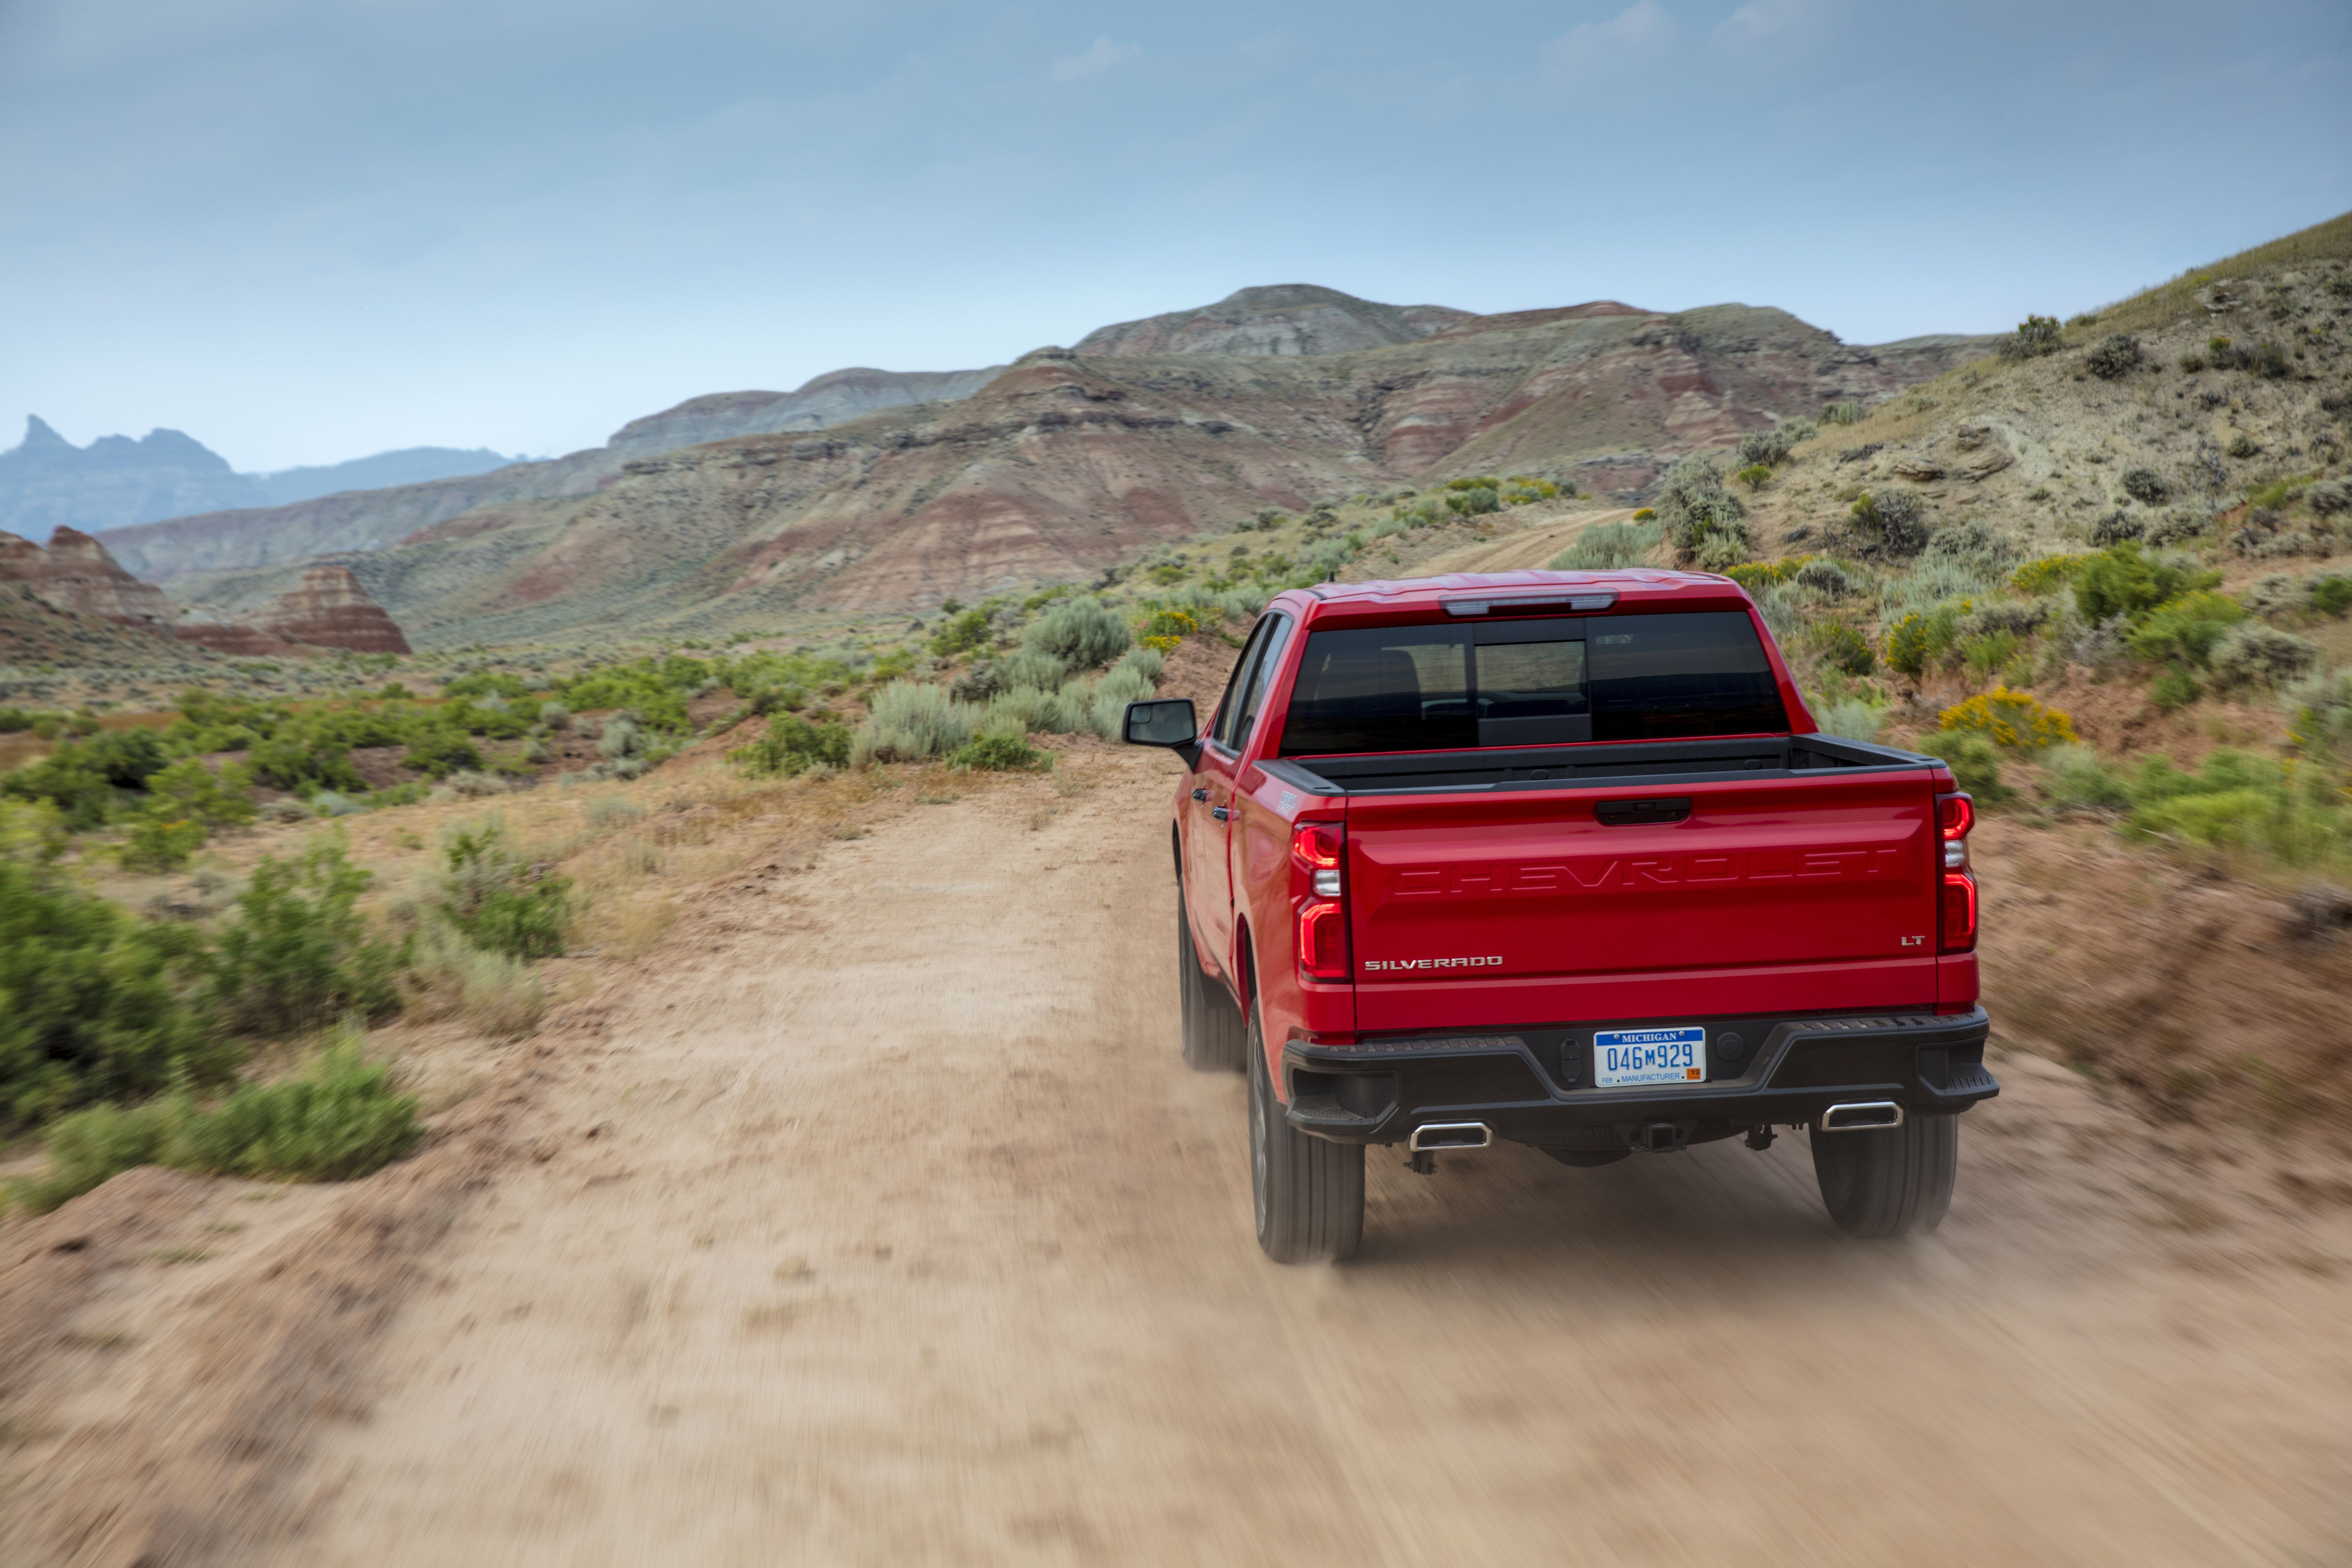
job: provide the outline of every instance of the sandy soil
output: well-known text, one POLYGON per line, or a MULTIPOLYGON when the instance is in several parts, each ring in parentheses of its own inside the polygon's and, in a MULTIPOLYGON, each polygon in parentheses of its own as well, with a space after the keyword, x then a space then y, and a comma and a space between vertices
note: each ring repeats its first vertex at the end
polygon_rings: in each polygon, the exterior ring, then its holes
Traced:
POLYGON ((1242 1080, 1187 1074, 1176 1056, 1163 758, 1087 745, 1066 754, 1063 786, 1023 779, 903 811, 812 856, 780 845, 708 887, 651 955, 513 1057, 426 1153, 368 1183, 245 1205, 253 1188, 139 1172, 28 1227, 0 1255, 0 1329, 64 1347, 0 1387, 19 1426, 0 1507, 0 1562, 324 1564, 1423 1562, 2323 1564, 2352 1560, 2352 1342, 2342 1331, 2352 1207, 2282 1203, 2254 1167, 2190 1163, 2158 1129, 2037 1054, 2003 1052, 2004 1095, 1966 1121, 1960 1194, 1942 1231, 1908 1246, 1847 1242, 1822 1216, 1801 1135, 1759 1156, 1733 1144, 1576 1172, 1517 1147, 1450 1159, 1427 1179, 1373 1152, 1367 1245, 1348 1267, 1284 1270, 1262 1260, 1250 1237, 1242 1080), (214 1234, 213 1258, 156 1260, 191 1234, 214 1234))

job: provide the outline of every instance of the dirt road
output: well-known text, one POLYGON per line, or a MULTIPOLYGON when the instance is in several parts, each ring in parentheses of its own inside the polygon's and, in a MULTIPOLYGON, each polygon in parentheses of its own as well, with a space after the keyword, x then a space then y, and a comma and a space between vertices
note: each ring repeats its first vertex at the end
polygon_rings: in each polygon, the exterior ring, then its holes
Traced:
POLYGON ((1733 1143, 1580 1172, 1508 1145, 1414 1177, 1392 1151, 1372 1153, 1367 1245, 1347 1267, 1283 1270, 1258 1257, 1249 1228, 1242 1080, 1187 1074, 1175 1049, 1165 759, 1086 743, 1062 773, 882 812, 865 837, 751 854, 600 998, 520 1048, 429 1152, 356 1186, 271 1194, 142 1171, 20 1233, 0 1279, 0 1331, 58 1340, 0 1418, 0 1563, 371 1564, 1311 1563, 2339 1564, 2352 1560, 2352 1344, 2345 1319, 2352 1204, 2287 1208, 2244 1168, 2189 1165, 2074 1076, 2021 1051, 1997 1061, 2008 1091, 1966 1121, 1959 1196, 1941 1233, 1906 1247, 1853 1244, 1827 1226, 1800 1136, 1758 1156, 1733 1143))
POLYGON ((381 1348, 367 1416, 331 1427, 294 1488, 302 1527, 275 1561, 303 1564, 1423 1562, 2333 1564, 2351 1559, 2352 1342, 2344 1332, 2346 1236, 2242 1212, 2208 1228, 2167 1226, 2180 1173, 2139 1152, 2145 1134, 2058 1069, 2012 1055, 2003 1099, 1969 1120, 1958 1202, 1941 1234, 1906 1247, 1842 1240, 1821 1215, 1801 1137, 1759 1156, 1733 1144, 1580 1172, 1509 1146, 1419 1178, 1375 1151, 1366 1247, 1349 1267, 1282 1270, 1257 1257, 1248 1226, 1242 1081, 1188 1075, 1175 1053, 1162 759, 1097 752, 1072 763, 1095 787, 1044 817, 1042 785, 918 808, 683 925, 607 1021, 603 1045, 551 1066, 519 1128, 520 1156, 465 1212, 381 1348))

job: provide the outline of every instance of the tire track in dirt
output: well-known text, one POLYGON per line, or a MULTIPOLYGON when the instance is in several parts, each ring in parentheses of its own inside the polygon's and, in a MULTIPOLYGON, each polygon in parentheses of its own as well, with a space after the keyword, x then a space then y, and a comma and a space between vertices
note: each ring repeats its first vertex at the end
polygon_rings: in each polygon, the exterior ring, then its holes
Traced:
POLYGON ((2029 1056, 2003 1064, 2009 1093, 1967 1120, 1958 1200, 1943 1232, 1906 1247, 1854 1245, 1828 1227, 1800 1137, 1759 1156, 1729 1144, 1580 1172, 1509 1145, 1418 1179, 1374 1150, 1366 1248, 1350 1266, 1285 1271, 1261 1260, 1249 1235, 1242 1080, 1186 1074, 1174 1044, 1164 760, 1094 752, 1066 763, 1100 785, 1046 816, 1043 785, 1010 785, 900 816, 795 876, 742 879, 682 927, 613 1004, 604 1032, 546 1060, 525 1127, 543 1158, 512 1163, 457 1220, 375 1363, 373 1413, 331 1430, 288 1492, 301 1531, 269 1561, 308 1564, 1460 1561, 1482 1554, 1585 1563, 2222 1563, 2340 1562, 2352 1545, 2341 1489, 2352 1460, 2352 1352, 2340 1333, 2342 1216, 2235 1215, 2214 1228, 2166 1226, 2180 1172, 2147 1147, 2145 1128, 2029 1056))

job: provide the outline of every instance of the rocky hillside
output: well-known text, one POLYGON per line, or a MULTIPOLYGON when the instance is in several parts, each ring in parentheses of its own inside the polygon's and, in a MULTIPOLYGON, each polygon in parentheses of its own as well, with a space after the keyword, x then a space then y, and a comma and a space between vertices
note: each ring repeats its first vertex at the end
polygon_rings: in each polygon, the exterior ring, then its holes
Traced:
POLYGON ((937 373, 897 373, 855 368, 821 374, 793 393, 753 391, 701 396, 625 425, 604 445, 545 461, 467 468, 448 478, 356 491, 346 487, 299 503, 183 516, 109 535, 116 554, 131 571, 152 582, 169 584, 194 574, 268 568, 333 552, 380 550, 421 528, 486 507, 585 495, 616 478, 631 459, 741 435, 821 429, 881 409, 970 395, 1003 367, 980 370, 937 373))
MULTIPOLYGON (((1606 495, 1637 490, 1678 453, 1724 443, 1831 400, 1881 398, 1983 351, 1978 340, 1945 337, 1859 349, 1777 310, 1727 305, 1670 315, 1605 303, 1490 317, 1458 318, 1411 340, 1339 354, 1038 351, 965 400, 885 410, 814 435, 744 437, 631 462, 591 495, 499 500, 420 527, 395 548, 340 557, 423 643, 552 636, 627 618, 643 627, 723 629, 809 608, 924 607, 1020 584, 1089 578, 1129 553, 1255 512, 1465 473, 1538 470, 1606 495)), ((286 584, 282 566, 184 580, 176 591, 228 613, 286 584)))
POLYGON ((1082 338, 1075 351, 1083 356, 1191 353, 1248 354, 1335 354, 1411 342, 1447 327, 1478 319, 1473 313, 1441 306, 1397 307, 1362 300, 1334 289, 1310 285, 1281 285, 1242 289, 1215 304, 1102 327, 1082 338))
POLYGON ((971 371, 897 373, 866 368, 847 368, 817 376, 792 394, 754 391, 704 395, 624 426, 607 443, 606 450, 625 460, 741 436, 810 431, 829 427, 879 410, 926 402, 960 400, 979 390, 1005 367, 996 365, 971 371))

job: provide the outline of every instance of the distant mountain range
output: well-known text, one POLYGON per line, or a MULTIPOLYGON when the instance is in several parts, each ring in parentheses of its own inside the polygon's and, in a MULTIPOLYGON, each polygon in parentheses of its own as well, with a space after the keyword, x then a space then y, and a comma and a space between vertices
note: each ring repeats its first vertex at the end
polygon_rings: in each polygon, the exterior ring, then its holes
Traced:
POLYGON ((386 452, 334 465, 302 467, 264 474, 239 473, 200 442, 178 430, 157 428, 140 440, 119 435, 99 437, 85 448, 71 444, 37 416, 31 416, 21 445, 0 454, 0 530, 43 538, 60 526, 91 532, 224 509, 291 504, 341 491, 370 489, 489 471, 516 460, 492 451, 425 447, 386 452))
POLYGON ((804 608, 917 610, 1045 581, 1084 580, 1137 552, 1256 511, 1471 474, 1539 473, 1614 498, 1638 493, 1673 459, 1835 401, 1884 398, 1990 350, 1990 339, 1945 335, 1856 347, 1778 310, 1731 304, 1666 313, 1612 300, 1486 316, 1434 306, 1393 307, 1310 285, 1245 289, 1218 303, 1108 326, 996 370, 916 374, 839 371, 789 395, 749 392, 698 398, 625 427, 604 447, 474 476, 146 524, 107 537, 124 567, 227 619, 294 583, 307 556, 345 563, 419 644, 602 635, 614 626, 707 636, 804 608))

